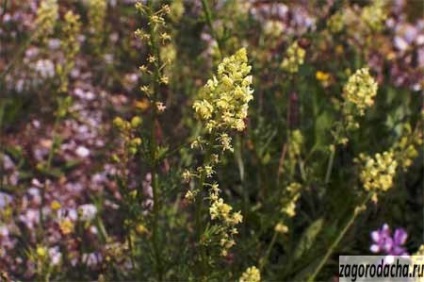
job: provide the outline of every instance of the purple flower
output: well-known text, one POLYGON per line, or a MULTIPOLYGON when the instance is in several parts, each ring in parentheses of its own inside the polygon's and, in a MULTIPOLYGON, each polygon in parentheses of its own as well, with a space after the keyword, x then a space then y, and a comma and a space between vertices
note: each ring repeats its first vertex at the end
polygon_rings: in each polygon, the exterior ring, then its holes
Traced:
POLYGON ((405 243, 407 238, 407 234, 405 230, 401 228, 396 229, 392 237, 390 228, 388 224, 384 224, 381 229, 371 232, 371 236, 373 243, 370 248, 370 251, 374 253, 381 253, 389 255, 398 256, 408 255, 407 251, 403 246, 405 243))

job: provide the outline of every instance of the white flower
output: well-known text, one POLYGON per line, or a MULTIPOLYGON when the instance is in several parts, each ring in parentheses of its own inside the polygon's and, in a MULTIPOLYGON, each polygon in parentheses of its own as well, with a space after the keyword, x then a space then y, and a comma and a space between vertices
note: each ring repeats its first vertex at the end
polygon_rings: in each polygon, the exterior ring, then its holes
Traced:
POLYGON ((76 150, 76 153, 79 157, 84 158, 89 156, 90 154, 90 153, 89 149, 83 146, 79 146, 76 150))
POLYGON ((78 210, 80 217, 81 220, 84 221, 88 221, 93 220, 97 213, 97 209, 95 205, 91 204, 85 204, 80 206, 79 206, 78 210))

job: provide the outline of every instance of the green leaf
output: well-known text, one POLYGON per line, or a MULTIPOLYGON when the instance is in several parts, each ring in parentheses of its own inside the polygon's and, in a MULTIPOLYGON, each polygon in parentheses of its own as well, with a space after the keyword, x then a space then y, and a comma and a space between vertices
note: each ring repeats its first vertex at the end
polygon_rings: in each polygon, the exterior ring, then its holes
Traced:
POLYGON ((314 147, 318 148, 319 149, 327 144, 327 142, 326 138, 328 137, 328 133, 332 125, 332 118, 328 111, 323 111, 317 118, 315 124, 315 142, 314 147))
POLYGON ((294 259, 296 260, 298 259, 313 246, 314 243, 317 236, 320 232, 323 226, 324 222, 323 218, 319 218, 319 219, 313 222, 305 231, 302 235, 298 244, 294 252, 294 259))

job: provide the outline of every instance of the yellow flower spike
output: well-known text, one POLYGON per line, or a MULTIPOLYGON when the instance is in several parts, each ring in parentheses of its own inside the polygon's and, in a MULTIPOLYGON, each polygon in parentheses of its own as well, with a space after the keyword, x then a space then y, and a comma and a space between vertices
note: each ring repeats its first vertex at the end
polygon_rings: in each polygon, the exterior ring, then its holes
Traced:
POLYGON ((54 27, 59 15, 58 12, 58 7, 57 0, 43 0, 38 8, 35 23, 37 27, 37 34, 43 37, 46 37, 52 33, 54 29, 54 27))
POLYGON ((296 41, 290 45, 286 52, 286 53, 285 57, 280 65, 280 66, 283 70, 293 74, 298 72, 300 66, 303 65, 305 56, 306 55, 306 51, 298 45, 297 41, 296 41))
POLYGON ((343 90, 343 95, 346 101, 356 106, 359 111, 359 115, 364 115, 364 110, 372 106, 374 102, 374 98, 376 95, 378 86, 375 80, 370 76, 368 68, 363 68, 356 71, 353 75, 349 77, 348 81, 343 90))
POLYGON ((246 116, 247 109, 247 103, 253 99, 252 92, 254 92, 250 89, 251 79, 248 75, 251 69, 247 64, 247 52, 245 48, 241 48, 234 55, 224 58, 218 67, 217 74, 207 81, 200 94, 198 99, 193 103, 193 107, 199 119, 206 121, 206 127, 209 132, 216 130, 224 130, 228 128, 240 131, 244 130, 245 126, 244 121, 240 116, 246 116))
POLYGON ((95 52, 99 54, 103 39, 104 29, 104 24, 106 16, 107 8, 107 0, 89 0, 88 3, 88 15, 89 25, 93 34, 91 38, 94 48, 95 52))

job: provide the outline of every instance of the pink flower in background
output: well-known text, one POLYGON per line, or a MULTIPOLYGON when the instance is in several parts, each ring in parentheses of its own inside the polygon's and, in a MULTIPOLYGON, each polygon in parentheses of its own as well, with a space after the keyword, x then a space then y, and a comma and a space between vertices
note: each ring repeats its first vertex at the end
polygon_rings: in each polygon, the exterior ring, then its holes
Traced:
POLYGON ((374 253, 378 253, 396 256, 408 255, 407 251, 403 246, 406 241, 408 236, 406 231, 402 228, 396 229, 392 237, 390 228, 388 224, 384 224, 381 229, 372 232, 371 236, 373 243, 370 248, 370 251, 374 253))

